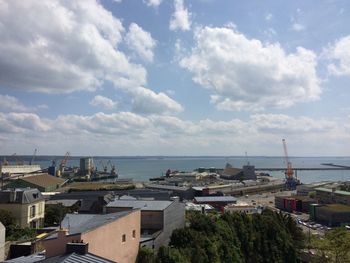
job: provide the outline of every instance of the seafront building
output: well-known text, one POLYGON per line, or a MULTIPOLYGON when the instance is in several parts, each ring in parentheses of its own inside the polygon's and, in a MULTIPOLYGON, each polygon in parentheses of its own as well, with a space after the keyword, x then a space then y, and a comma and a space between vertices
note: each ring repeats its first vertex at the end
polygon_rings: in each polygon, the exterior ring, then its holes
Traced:
POLYGON ((15 219, 16 223, 22 228, 28 227, 33 228, 39 228, 43 226, 44 219, 45 205, 45 201, 43 196, 38 189, 32 189, 27 188, 23 189, 14 189, 4 190, 0 191, 0 209, 6 210, 10 212, 15 219))
POLYGON ((50 192, 57 191, 57 189, 61 187, 65 184, 67 180, 43 173, 43 174, 32 175, 32 176, 19 177, 16 179, 10 181, 5 187, 8 188, 26 188, 28 187, 32 188, 36 188, 40 191, 43 192, 50 192))

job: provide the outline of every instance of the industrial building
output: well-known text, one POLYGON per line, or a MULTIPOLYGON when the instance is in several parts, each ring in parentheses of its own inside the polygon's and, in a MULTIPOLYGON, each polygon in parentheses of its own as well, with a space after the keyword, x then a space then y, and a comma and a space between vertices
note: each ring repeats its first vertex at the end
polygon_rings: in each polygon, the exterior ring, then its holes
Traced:
POLYGON ((230 204, 234 204, 237 202, 237 198, 236 198, 232 196, 204 196, 202 197, 195 197, 194 199, 194 203, 199 204, 208 204, 212 206, 216 209, 222 212, 224 212, 224 207, 230 204))
POLYGON ((44 192, 50 192, 54 191, 63 186, 66 182, 66 180, 61 178, 56 177, 48 174, 37 174, 39 175, 35 175, 23 177, 18 177, 17 179, 13 180, 4 187, 9 188, 26 188, 28 187, 33 188, 37 188, 39 191, 44 192))
POLYGON ((339 204, 350 205, 350 192, 346 191, 337 190, 333 187, 332 189, 326 188, 315 188, 316 194, 316 199, 318 199, 320 204, 321 203, 326 204, 331 204, 335 203, 339 204))
POLYGON ((311 198, 307 196, 298 196, 294 195, 296 196, 275 196, 275 207, 281 210, 289 212, 298 212, 309 213, 310 209, 310 205, 313 204, 317 203, 317 200, 311 198))
POLYGON ((315 221, 317 222, 331 227, 347 225, 350 224, 350 206, 341 204, 329 204, 327 205, 316 205, 312 206, 312 213, 310 210, 310 218, 315 221))

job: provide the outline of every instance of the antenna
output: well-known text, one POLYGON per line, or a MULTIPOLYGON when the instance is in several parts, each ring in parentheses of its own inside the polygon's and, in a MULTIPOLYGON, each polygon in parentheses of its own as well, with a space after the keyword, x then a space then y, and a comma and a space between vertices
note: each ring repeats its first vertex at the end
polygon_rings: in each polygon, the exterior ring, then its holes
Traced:
POLYGON ((248 160, 247 151, 245 151, 245 156, 247 164, 247 165, 251 165, 250 164, 248 160))

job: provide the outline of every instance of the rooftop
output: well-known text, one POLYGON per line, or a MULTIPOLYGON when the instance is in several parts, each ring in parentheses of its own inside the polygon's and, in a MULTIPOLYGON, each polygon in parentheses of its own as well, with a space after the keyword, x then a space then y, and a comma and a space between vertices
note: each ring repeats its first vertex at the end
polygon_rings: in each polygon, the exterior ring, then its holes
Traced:
POLYGON ((341 204, 330 204, 326 205, 322 206, 322 207, 335 212, 350 212, 350 206, 341 204))
POLYGON ((162 211, 164 210, 173 203, 173 201, 153 200, 120 200, 120 199, 111 202, 107 204, 107 207, 116 207, 131 208, 135 209, 138 208, 142 210, 157 211, 162 211))
POLYGON ((50 175, 46 174, 39 174, 41 175, 37 175, 19 178, 19 180, 21 180, 38 186, 43 187, 47 187, 61 185, 67 180, 50 175))
POLYGON ((207 202, 236 202, 237 200, 238 199, 232 196, 205 196, 203 197, 195 197, 196 202, 202 202, 200 203, 207 202))
POLYGON ((66 207, 70 207, 74 205, 75 204, 81 200, 78 199, 63 199, 59 200, 49 200, 44 203, 47 205, 54 205, 61 204, 66 207))
POLYGON ((0 191, 0 203, 13 203, 28 204, 33 203, 44 200, 43 196, 39 190, 34 188, 18 188, 16 189, 9 189, 0 191))
MULTIPOLYGON (((349 195, 350 197, 350 192, 346 191, 336 190, 334 192, 335 194, 344 195, 349 195)), ((330 192, 333 192, 333 190, 329 188, 315 188, 316 191, 328 192, 332 193, 330 192)))
POLYGON ((124 211, 122 212, 113 213, 107 214, 67 214, 64 218, 61 224, 62 228, 68 229, 70 235, 88 232, 99 227, 114 221, 127 215, 134 211, 124 211))
POLYGON ((74 253, 71 254, 58 256, 46 259, 46 260, 41 261, 39 262, 48 263, 54 263, 58 262, 67 263, 78 263, 76 262, 83 263, 92 263, 90 262, 97 263, 107 263, 114 262, 107 259, 97 256, 93 254, 89 253, 82 255, 74 253))

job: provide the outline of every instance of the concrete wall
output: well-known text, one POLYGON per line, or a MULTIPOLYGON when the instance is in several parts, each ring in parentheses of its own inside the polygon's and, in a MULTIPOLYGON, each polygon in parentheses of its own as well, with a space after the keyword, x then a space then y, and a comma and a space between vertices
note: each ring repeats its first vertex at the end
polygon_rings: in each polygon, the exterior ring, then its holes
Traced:
POLYGON ((185 204, 178 201, 174 201, 173 203, 164 210, 164 225, 162 233, 156 238, 154 245, 155 245, 155 249, 158 250, 160 246, 164 245, 168 245, 172 233, 175 229, 182 228, 185 226, 185 204))
POLYGON ((0 260, 1 262, 5 260, 5 239, 6 229, 4 225, 0 222, 0 260))
POLYGON ((132 263, 136 261, 139 246, 140 236, 140 223, 141 215, 140 210, 135 210, 135 211, 126 216, 86 233, 82 234, 82 240, 87 243, 89 243, 89 252, 119 263, 132 263), (122 242, 122 237, 125 233, 126 237, 126 241, 122 242), (136 236, 132 236, 134 229, 136 236))

